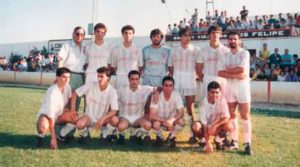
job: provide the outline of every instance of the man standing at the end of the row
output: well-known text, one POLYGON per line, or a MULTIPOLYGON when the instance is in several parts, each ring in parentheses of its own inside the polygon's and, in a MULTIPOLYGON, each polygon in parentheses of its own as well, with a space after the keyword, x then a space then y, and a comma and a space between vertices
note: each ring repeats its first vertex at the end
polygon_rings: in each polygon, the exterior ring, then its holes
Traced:
POLYGON ((230 50, 225 56, 220 57, 220 61, 218 63, 218 75, 227 79, 226 90, 226 97, 228 104, 230 113, 230 117, 232 122, 233 127, 233 131, 231 134, 232 141, 229 149, 238 149, 238 124, 236 112, 237 112, 237 107, 239 107, 240 113, 242 120, 244 138, 245 148, 245 154, 252 155, 253 153, 251 149, 251 130, 250 107, 251 102, 250 81, 249 75, 250 65, 250 55, 248 51, 240 47, 241 42, 239 33, 233 31, 228 33, 228 42, 230 50))

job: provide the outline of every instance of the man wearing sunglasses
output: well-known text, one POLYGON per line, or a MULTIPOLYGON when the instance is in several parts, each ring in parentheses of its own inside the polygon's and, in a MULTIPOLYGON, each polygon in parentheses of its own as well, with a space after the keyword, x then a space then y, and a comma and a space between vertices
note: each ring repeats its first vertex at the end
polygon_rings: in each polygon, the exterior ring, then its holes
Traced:
MULTIPOLYGON (((79 26, 74 28, 72 36, 72 41, 63 45, 59 53, 58 54, 58 60, 59 58, 58 66, 59 68, 64 67, 68 68, 71 72, 70 79, 69 85, 70 84, 72 91, 72 100, 76 100, 76 104, 75 108, 71 107, 70 102, 68 105, 71 111, 78 111, 80 104, 80 98, 77 98, 75 94, 75 90, 84 84, 84 66, 86 58, 85 53, 85 47, 83 43, 82 42, 85 36, 85 29, 79 26)), ((65 133, 62 134, 67 134, 74 129, 75 129, 75 125, 68 124, 61 130, 65 133)), ((62 140, 66 136, 60 136, 62 140)))

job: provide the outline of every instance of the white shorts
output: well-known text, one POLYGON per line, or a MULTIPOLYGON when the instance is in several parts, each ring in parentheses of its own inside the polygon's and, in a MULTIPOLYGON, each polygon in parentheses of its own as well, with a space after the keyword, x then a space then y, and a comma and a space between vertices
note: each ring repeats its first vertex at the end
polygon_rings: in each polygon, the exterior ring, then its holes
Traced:
POLYGON ((127 120, 129 124, 130 127, 132 127, 135 122, 143 116, 133 115, 129 115, 131 116, 125 115, 120 115, 120 118, 123 118, 127 120))
POLYGON ((164 77, 154 76, 144 76, 142 80, 142 85, 146 85, 151 86, 161 87, 162 83, 162 78, 164 77))
POLYGON ((174 74, 175 86, 175 90, 179 92, 181 95, 182 96, 191 96, 196 95, 197 91, 197 86, 196 79, 194 73, 181 72, 177 72, 174 74))
POLYGON ((226 95, 225 95, 227 102, 231 102, 246 103, 250 103, 251 101, 250 83, 251 82, 242 82, 234 80, 232 80, 227 82, 226 91, 226 95))
POLYGON ((98 82, 98 79, 97 72, 86 72, 85 77, 85 83, 96 82, 98 82))
POLYGON ((115 88, 118 89, 123 87, 127 87, 129 84, 129 80, 127 75, 117 75, 116 78, 115 88))

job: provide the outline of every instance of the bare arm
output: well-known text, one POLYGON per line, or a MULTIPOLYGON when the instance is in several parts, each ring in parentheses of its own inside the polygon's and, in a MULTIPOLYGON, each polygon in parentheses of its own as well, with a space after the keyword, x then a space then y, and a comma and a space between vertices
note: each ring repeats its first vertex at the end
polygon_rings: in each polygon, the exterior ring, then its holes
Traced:
POLYGON ((237 79, 241 80, 245 78, 245 74, 241 73, 237 74, 233 74, 229 73, 226 71, 218 71, 218 76, 229 79, 237 79))
POLYGON ((167 67, 169 68, 169 76, 173 76, 174 71, 174 67, 172 66, 167 67))
POLYGON ((227 73, 234 74, 244 73, 244 68, 240 67, 237 67, 233 68, 227 68, 226 71, 227 73))
POLYGON ((75 91, 72 91, 71 104, 71 109, 70 107, 71 112, 76 112, 76 103, 77 95, 75 91))
POLYGON ((47 116, 49 123, 49 127, 51 136, 50 147, 52 149, 56 149, 58 148, 57 143, 55 128, 55 122, 53 118, 48 118, 47 116))
POLYGON ((203 63, 196 63, 196 72, 198 76, 200 81, 203 82, 203 75, 204 77, 203 72, 203 63))

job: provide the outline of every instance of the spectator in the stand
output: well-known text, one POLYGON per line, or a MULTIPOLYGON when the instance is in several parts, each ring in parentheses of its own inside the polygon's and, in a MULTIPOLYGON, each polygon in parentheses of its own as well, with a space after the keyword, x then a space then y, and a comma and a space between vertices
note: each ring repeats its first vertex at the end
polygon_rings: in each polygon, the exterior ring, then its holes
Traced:
POLYGON ((291 82, 298 82, 299 81, 298 77, 295 73, 294 69, 291 69, 289 72, 289 73, 286 78, 286 81, 291 82))
POLYGON ((217 17, 217 25, 222 28, 223 31, 225 28, 225 17, 223 11, 221 11, 221 15, 217 17))
POLYGON ((273 68, 274 70, 275 66, 280 65, 281 61, 281 55, 279 54, 279 50, 280 49, 276 48, 274 49, 274 53, 270 55, 272 56, 269 57, 269 63, 272 70, 273 68))
POLYGON ((199 22, 199 31, 202 32, 205 30, 206 26, 206 25, 205 21, 201 18, 199 22))
POLYGON ((212 21, 212 16, 210 15, 210 11, 208 11, 206 17, 205 18, 206 22, 210 23, 208 24, 210 25, 212 21))
POLYGON ((194 12, 191 17, 192 25, 191 23, 192 27, 194 25, 198 25, 198 12, 197 8, 195 8, 194 12))
POLYGON ((258 64, 256 64, 255 67, 255 71, 256 75, 259 75, 260 74, 262 69, 260 65, 258 64))
POLYGON ((290 26, 294 25, 295 23, 295 21, 293 17, 290 13, 287 13, 287 25, 290 26))
POLYGON ((274 69, 273 70, 273 71, 277 76, 281 74, 279 73, 283 70, 280 68, 280 65, 276 65, 274 69))
POLYGON ((268 49, 267 43, 263 43, 263 47, 262 50, 259 51, 259 57, 263 63, 267 63, 270 56, 270 51, 268 49))
POLYGON ((181 22, 180 20, 179 29, 183 28, 187 28, 185 27, 188 26, 186 22, 186 18, 184 18, 181 22))
POLYGON ((256 69, 256 65, 259 65, 260 64, 260 60, 261 59, 257 58, 256 53, 251 53, 250 58, 250 68, 252 68, 256 69))
POLYGON ((255 29, 257 29, 257 25, 259 21, 259 19, 257 15, 255 15, 253 22, 253 23, 255 27, 255 29))
POLYGON ((198 25, 199 24, 193 24, 191 28, 192 29, 192 33, 196 33, 200 32, 198 25))
POLYGON ((22 58, 19 62, 18 67, 17 65, 18 71, 27 71, 28 67, 28 65, 25 58, 23 60, 22 58))
POLYGON ((299 82, 300 80, 300 69, 296 66, 294 66, 294 70, 296 75, 297 75, 299 82))
POLYGON ((243 6, 243 9, 240 11, 241 19, 243 19, 247 18, 249 12, 246 8, 246 6, 243 6))
POLYGON ((264 29, 264 25, 262 21, 262 19, 259 19, 256 25, 256 29, 259 30, 260 30, 264 29))
POLYGON ((269 68, 269 64, 267 63, 265 63, 263 69, 265 73, 265 77, 268 79, 271 75, 271 69, 269 68))
POLYGON ((300 69, 300 59, 297 59, 295 66, 299 69, 300 69))
POLYGON ((176 23, 174 23, 172 31, 172 34, 178 34, 179 30, 179 28, 178 28, 176 23))
POLYGON ((242 30, 243 29, 242 24, 240 20, 239 19, 236 23, 235 28, 237 30, 242 30))
POLYGON ((283 28, 288 28, 288 25, 285 19, 283 18, 282 18, 279 23, 280 27, 283 28))
POLYGON ((279 13, 278 15, 278 19, 279 21, 283 19, 286 20, 282 17, 282 13, 279 13))
POLYGON ((277 24, 278 21, 274 18, 272 14, 271 13, 269 20, 268 21, 268 25, 272 28, 274 28, 275 24, 277 24))
POLYGON ((274 70, 273 70, 269 78, 270 81, 277 81, 278 79, 277 75, 274 70))
POLYGON ((257 76, 256 80, 261 81, 263 81, 267 79, 265 73, 265 71, 264 70, 260 70, 260 71, 257 75, 257 76))
POLYGON ((234 21, 232 20, 230 20, 227 26, 226 30, 234 30, 235 28, 234 21))
POLYGON ((219 15, 218 10, 215 10, 215 13, 213 19, 217 20, 215 19, 217 19, 219 15))
POLYGON ((299 27, 300 25, 300 15, 298 15, 296 19, 296 26, 299 27))
POLYGON ((293 63, 291 64, 295 65, 298 59, 298 55, 297 54, 293 54, 293 63))
POLYGON ((256 80, 257 76, 254 68, 251 68, 250 71, 250 79, 252 80, 256 80))
POLYGON ((253 20, 249 20, 249 24, 248 29, 251 30, 255 30, 256 28, 255 24, 251 21, 253 20))
POLYGON ((248 18, 244 18, 244 20, 243 18, 241 23, 242 29, 249 29, 249 23, 247 19, 248 18))
POLYGON ((284 52, 285 53, 281 55, 281 68, 289 67, 290 68, 293 62, 293 57, 290 53, 289 55, 289 49, 285 49, 284 52))
POLYGON ((286 80, 286 76, 287 76, 284 71, 281 71, 277 78, 278 81, 285 81, 286 80))
POLYGON ((172 29, 171 24, 168 24, 167 33, 167 35, 172 35, 172 29))

